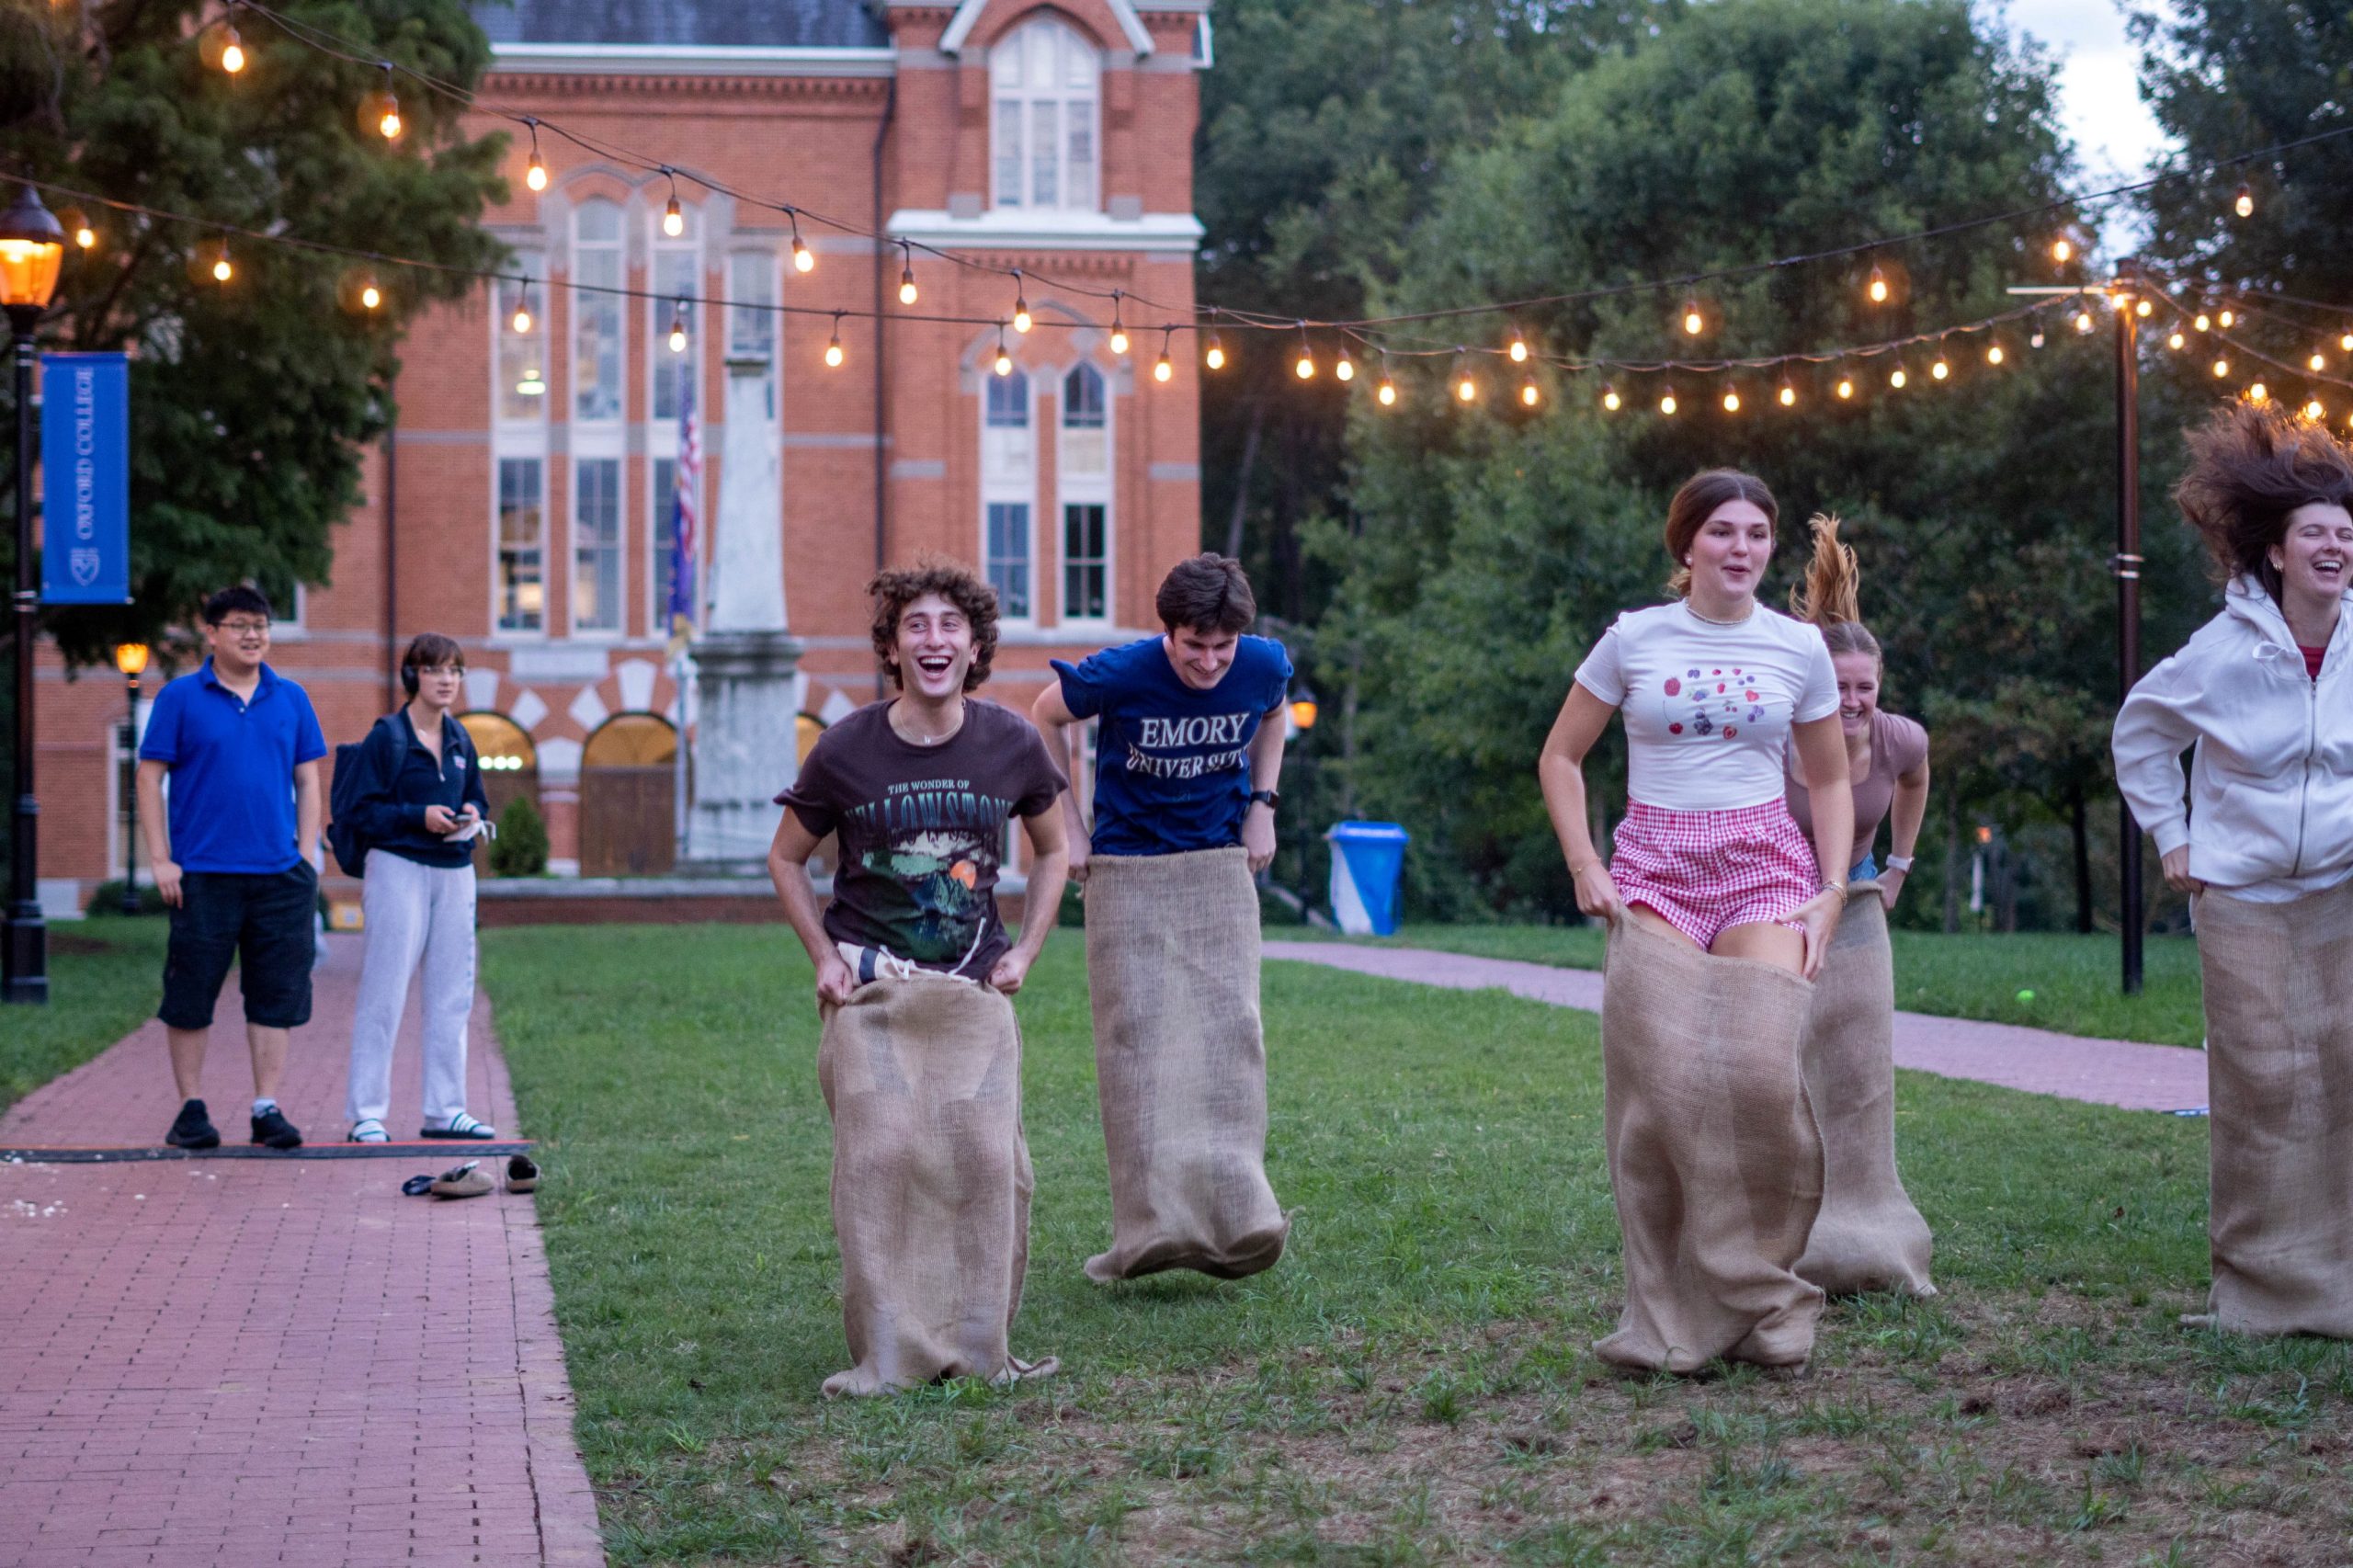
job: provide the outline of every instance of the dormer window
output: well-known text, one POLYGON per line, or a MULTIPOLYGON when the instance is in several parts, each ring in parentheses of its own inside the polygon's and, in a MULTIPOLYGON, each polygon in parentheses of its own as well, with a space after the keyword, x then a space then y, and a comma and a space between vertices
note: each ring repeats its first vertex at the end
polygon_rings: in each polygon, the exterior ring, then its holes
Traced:
POLYGON ((989 51, 993 112, 994 202, 999 208, 1097 210, 1100 62, 1097 52, 1073 28, 1042 17, 1013 30, 989 51))

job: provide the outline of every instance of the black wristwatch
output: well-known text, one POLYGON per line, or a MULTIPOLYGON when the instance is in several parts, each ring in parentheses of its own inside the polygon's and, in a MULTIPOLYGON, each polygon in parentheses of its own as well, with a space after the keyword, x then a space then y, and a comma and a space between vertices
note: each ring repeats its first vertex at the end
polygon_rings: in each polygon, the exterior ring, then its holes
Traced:
POLYGON ((1271 809, 1279 809, 1280 798, 1279 791, 1272 790, 1254 790, 1248 799, 1254 803, 1265 803, 1271 809))

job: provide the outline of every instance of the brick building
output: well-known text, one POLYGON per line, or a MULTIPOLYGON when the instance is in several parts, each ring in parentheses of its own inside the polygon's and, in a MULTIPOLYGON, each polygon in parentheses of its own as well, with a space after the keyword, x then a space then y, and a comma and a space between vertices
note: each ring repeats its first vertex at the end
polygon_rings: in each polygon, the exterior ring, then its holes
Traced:
MULTIPOLYGON (((1108 301, 1060 286, 1125 290, 1184 313, 1192 301, 1191 144, 1208 44, 1206 0, 807 1, 755 6, 713 0, 519 0, 482 12, 496 54, 483 98, 774 201, 1022 272, 1038 330, 1008 335, 1015 373, 994 373, 998 332, 907 318, 1011 315, 1009 279, 914 253, 919 304, 899 305, 903 250, 803 221, 813 267, 796 267, 790 216, 677 183, 684 232, 665 233, 666 177, 600 160, 543 131, 546 190, 527 188, 528 136, 509 146, 510 203, 484 216, 540 289, 505 284, 420 318, 404 347, 397 429, 369 459, 364 504, 335 530, 333 577, 284 608, 271 664, 311 691, 331 744, 357 739, 395 702, 398 650, 420 630, 449 632, 469 650, 468 715, 501 795, 533 793, 547 817, 559 873, 666 867, 677 697, 665 651, 666 528, 685 394, 702 416, 701 550, 706 565, 723 529, 725 361, 767 358, 790 628, 803 648, 791 713, 803 741, 879 691, 860 588, 877 563, 938 551, 987 567, 1006 613, 991 697, 1026 709, 1055 658, 1144 634, 1158 575, 1199 545, 1196 361, 1180 337, 1169 382, 1154 380, 1161 335, 1140 330, 1124 357, 1107 341, 1108 301), (688 311, 685 352, 670 349, 676 294, 887 314, 837 324, 845 363, 825 365, 833 318, 710 305, 688 311), (574 292, 565 278, 651 290, 654 301, 574 292), (513 330, 514 308, 529 303, 532 331, 513 330)), ((69 682, 51 656, 39 673, 43 903, 64 915, 120 866, 119 683, 94 671, 69 682)), ((1167 318, 1131 303, 1132 329, 1167 318)))

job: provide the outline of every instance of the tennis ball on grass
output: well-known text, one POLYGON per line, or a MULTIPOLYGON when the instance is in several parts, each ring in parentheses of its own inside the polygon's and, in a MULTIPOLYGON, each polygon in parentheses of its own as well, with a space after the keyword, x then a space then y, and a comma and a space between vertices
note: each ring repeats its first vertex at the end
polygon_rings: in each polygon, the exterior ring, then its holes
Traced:
POLYGON ((2032 1003, 2035 998, 2035 992, 2030 988, 2022 988, 2017 994, 2017 999, 2021 1003, 2032 1003))

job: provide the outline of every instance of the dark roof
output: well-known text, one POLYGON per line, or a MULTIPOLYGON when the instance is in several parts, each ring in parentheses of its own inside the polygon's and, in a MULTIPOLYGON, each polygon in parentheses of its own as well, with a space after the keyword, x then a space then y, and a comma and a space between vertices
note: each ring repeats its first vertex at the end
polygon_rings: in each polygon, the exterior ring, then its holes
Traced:
POLYGON ((473 0, 474 17, 494 44, 575 43, 584 44, 857 48, 888 46, 889 34, 861 0, 473 0))

